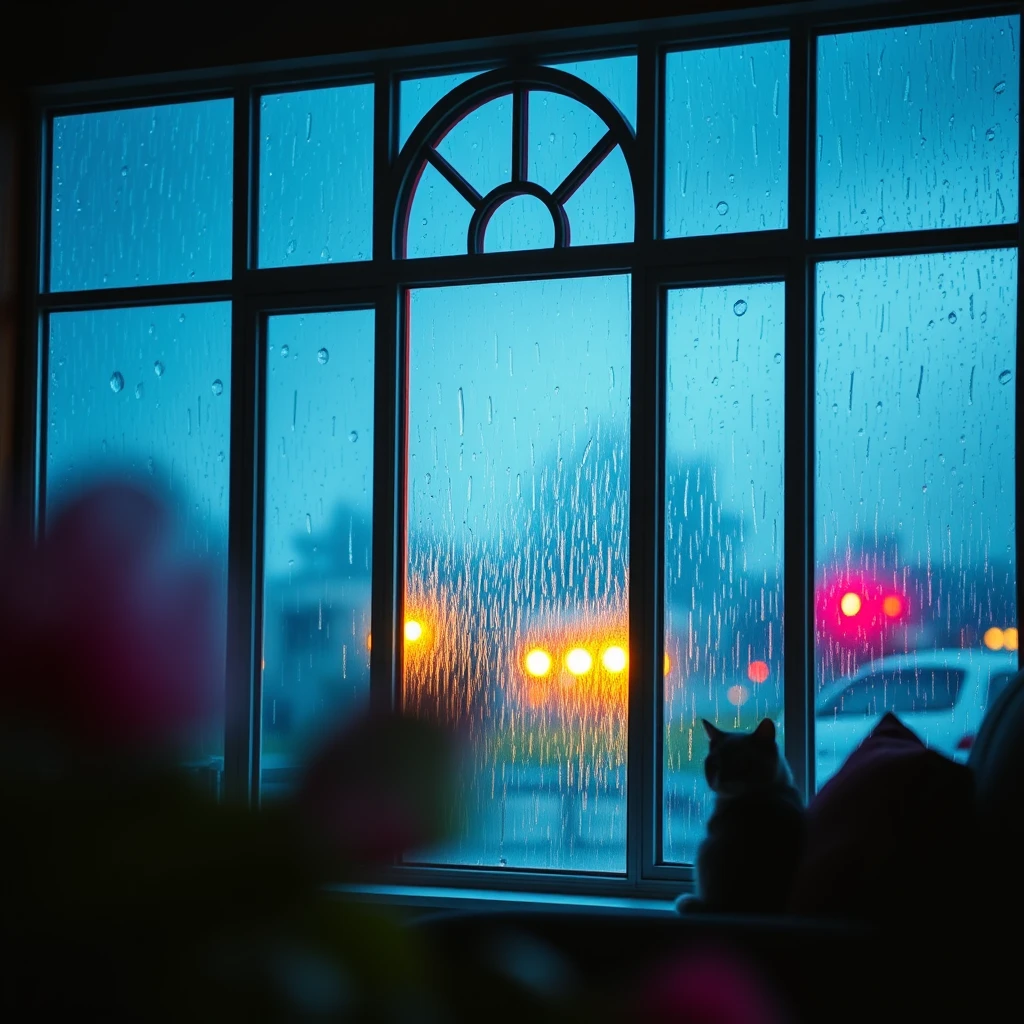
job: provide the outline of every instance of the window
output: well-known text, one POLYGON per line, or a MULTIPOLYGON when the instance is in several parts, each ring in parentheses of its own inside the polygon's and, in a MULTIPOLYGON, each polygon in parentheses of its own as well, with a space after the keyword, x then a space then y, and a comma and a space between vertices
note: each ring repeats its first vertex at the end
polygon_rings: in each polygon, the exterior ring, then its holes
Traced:
POLYGON ((1000 673, 992 676, 989 684, 985 708, 991 707, 994 703, 999 698, 1010 682, 1016 677, 1017 673, 1000 673))
POLYGON ((710 810, 702 718, 735 730, 771 717, 805 795, 830 776, 884 710, 921 718, 924 737, 941 750, 975 728, 953 720, 976 689, 975 654, 1007 674, 1015 666, 1019 583, 1016 560, 1019 268, 1019 16, 979 3, 967 19, 937 0, 934 9, 865 19, 862 11, 765 15, 751 34, 743 21, 662 24, 334 61, 161 82, 44 94, 38 286, 37 521, 89 476, 115 468, 167 487, 194 550, 208 554, 222 573, 228 713, 222 734, 196 738, 196 754, 222 770, 224 791, 254 802, 285 793, 325 732, 367 706, 394 706, 459 727, 469 739, 466 831, 442 848, 410 852, 388 880, 563 891, 677 893, 687 883, 710 810))

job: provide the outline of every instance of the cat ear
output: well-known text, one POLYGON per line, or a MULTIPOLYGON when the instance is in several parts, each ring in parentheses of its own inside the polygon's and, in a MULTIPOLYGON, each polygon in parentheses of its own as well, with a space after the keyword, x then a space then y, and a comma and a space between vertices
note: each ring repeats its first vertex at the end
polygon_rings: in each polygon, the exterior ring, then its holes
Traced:
POLYGON ((706 719, 701 719, 709 739, 713 741, 725 734, 719 729, 706 719))
POLYGON ((753 735, 760 739, 771 741, 775 741, 776 732, 774 724, 772 720, 766 718, 760 722, 755 730, 753 735))

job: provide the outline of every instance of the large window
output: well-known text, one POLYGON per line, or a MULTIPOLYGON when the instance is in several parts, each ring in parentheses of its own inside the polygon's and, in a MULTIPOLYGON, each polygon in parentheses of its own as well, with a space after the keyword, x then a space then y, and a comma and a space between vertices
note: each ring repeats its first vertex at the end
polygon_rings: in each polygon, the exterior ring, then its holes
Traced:
POLYGON ((677 892, 687 883, 710 809, 702 717, 730 730, 774 719, 799 786, 808 797, 888 708, 955 757, 1016 662, 1018 586, 1016 563, 1020 129, 1019 16, 979 4, 968 20, 937 2, 934 11, 865 21, 858 13, 629 29, 418 54, 196 79, 41 96, 38 319, 37 522, 89 477, 116 469, 166 486, 194 549, 212 558, 223 580, 228 711, 222 733, 197 738, 194 754, 222 770, 225 791, 254 802, 285 792, 326 732, 362 708, 393 706, 458 728, 467 739, 464 834, 394 865, 388 880, 602 892, 677 892))

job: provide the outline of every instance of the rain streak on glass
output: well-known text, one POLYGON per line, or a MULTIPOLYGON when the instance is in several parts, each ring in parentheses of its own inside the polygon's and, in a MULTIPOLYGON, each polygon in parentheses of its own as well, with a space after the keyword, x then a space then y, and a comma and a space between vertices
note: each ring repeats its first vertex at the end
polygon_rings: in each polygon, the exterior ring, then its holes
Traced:
POLYGON ((666 238, 717 233, 780 229, 787 227, 789 56, 789 42, 780 41, 670 53, 665 57, 665 166, 664 230, 666 238))
POLYGON ((1019 16, 890 28, 821 37, 818 43, 818 97, 816 149, 816 232, 821 237, 1015 222, 1018 210, 1019 86, 1019 16))
POLYGON ((763 717, 772 717, 781 732, 783 704, 783 581, 784 367, 780 349, 784 341, 785 286, 778 283, 670 290, 667 307, 667 411, 666 432, 663 859, 672 862, 693 862, 713 802, 702 771, 708 743, 699 719, 705 718, 726 729, 750 729, 763 717))
POLYGON ((326 731, 366 705, 369 688, 374 314, 372 309, 270 316, 268 323, 266 458, 262 793, 270 797, 283 788, 276 777, 299 766, 326 731), (371 443, 352 445, 349 438, 358 431, 371 443), (291 358, 273 358, 286 347, 291 358), (336 357, 328 361, 320 356, 328 350, 336 357))
MULTIPOLYGON (((49 380, 47 400, 46 475, 46 505, 48 517, 61 501, 100 475, 115 474, 166 489, 176 521, 185 525, 184 541, 190 553, 206 558, 218 576, 218 615, 226 617, 228 514, 230 460, 217 456, 230 450, 231 308, 227 302, 52 313, 49 319, 49 380), (223 397, 215 399, 210 392, 210 381, 216 379, 222 383, 223 397), (187 321, 178 319, 187 310, 187 321)), ((196 757, 221 754, 223 733, 197 738, 196 757)))
POLYGON ((230 98, 60 116, 53 119, 50 286, 53 291, 177 283, 226 279, 231 273, 233 106, 230 98))
POLYGON ((406 612, 422 629, 405 647, 404 706, 469 731, 471 747, 463 794, 470 812, 468 831, 448 847, 418 853, 414 859, 439 863, 620 872, 625 870, 629 381, 630 353, 629 277, 617 276, 415 290, 410 297, 410 379, 406 612))
POLYGON ((1016 363, 1017 257, 1014 249, 820 263, 817 272, 817 395, 816 564, 817 784, 825 783, 886 710, 892 710, 932 748, 963 762, 986 705, 988 677, 1016 666, 1016 609, 1014 389, 1001 384, 1001 371, 1016 363))
POLYGON ((373 85, 362 84, 331 88, 290 92, 262 97, 260 104, 260 163, 259 265, 268 267, 365 260, 372 257, 372 221, 373 85))

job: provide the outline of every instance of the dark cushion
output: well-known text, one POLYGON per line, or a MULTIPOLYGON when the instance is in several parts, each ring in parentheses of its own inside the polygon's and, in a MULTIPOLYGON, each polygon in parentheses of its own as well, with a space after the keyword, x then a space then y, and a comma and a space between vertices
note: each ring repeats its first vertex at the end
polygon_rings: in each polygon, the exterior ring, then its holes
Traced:
POLYGON ((970 769, 931 750, 892 713, 888 713, 808 806, 807 843, 791 896, 790 911, 804 915, 823 915, 896 922, 951 914, 950 903, 942 897, 952 888, 951 868, 963 869, 973 843, 973 775, 970 769))

